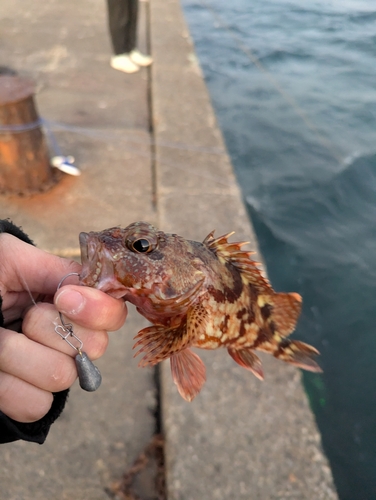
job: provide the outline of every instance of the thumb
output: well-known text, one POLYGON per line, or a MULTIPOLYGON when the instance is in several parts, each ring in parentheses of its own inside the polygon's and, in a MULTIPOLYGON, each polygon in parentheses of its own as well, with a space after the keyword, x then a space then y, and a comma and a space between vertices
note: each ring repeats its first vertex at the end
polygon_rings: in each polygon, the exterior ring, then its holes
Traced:
POLYGON ((89 329, 114 331, 120 328, 123 324, 127 315, 127 311, 124 300, 120 299, 116 299, 96 289, 82 286, 67 285, 58 290, 54 297, 55 307, 69 319, 89 329))

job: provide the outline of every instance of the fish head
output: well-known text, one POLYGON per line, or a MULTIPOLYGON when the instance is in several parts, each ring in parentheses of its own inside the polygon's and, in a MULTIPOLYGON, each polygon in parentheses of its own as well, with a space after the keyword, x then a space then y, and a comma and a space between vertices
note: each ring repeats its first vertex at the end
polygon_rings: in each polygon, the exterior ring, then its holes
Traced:
POLYGON ((150 290, 154 282, 158 281, 152 253, 158 249, 159 238, 156 230, 150 224, 139 222, 131 225, 124 229, 115 227, 99 232, 80 233, 79 238, 81 252, 82 268, 79 281, 82 285, 94 287, 116 298, 122 297, 133 290, 145 288, 150 290))
POLYGON ((164 315, 178 314, 188 306, 187 296, 190 296, 190 304, 198 292, 199 285, 203 280, 203 273, 197 269, 193 252, 192 242, 173 234, 167 234, 154 228, 151 224, 144 222, 136 222, 124 228, 115 227, 99 232, 81 233, 79 238, 81 250, 82 268, 79 281, 83 285, 94 287, 116 298, 123 297, 137 306, 146 317, 151 318, 152 310, 159 316, 164 315))

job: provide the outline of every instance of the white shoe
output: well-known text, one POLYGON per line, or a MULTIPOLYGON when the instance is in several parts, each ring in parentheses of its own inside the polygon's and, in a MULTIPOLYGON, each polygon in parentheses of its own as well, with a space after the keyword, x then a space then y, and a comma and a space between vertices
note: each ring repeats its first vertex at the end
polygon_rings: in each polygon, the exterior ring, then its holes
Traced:
POLYGON ((129 53, 129 56, 132 61, 137 65, 145 67, 151 65, 153 61, 152 60, 151 56, 145 55, 136 49, 135 49, 129 53))
POLYGON ((139 71, 140 67, 139 66, 136 62, 132 61, 129 54, 119 54, 121 55, 112 56, 111 59, 111 67, 117 70, 124 71, 122 72, 129 73, 134 73, 138 71, 139 71))

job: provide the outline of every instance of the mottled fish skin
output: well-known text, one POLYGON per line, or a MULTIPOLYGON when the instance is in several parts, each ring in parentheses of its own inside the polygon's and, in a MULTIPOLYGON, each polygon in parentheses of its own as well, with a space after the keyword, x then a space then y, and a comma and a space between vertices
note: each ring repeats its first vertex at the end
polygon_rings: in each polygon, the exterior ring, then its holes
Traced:
POLYGON ((144 354, 139 366, 155 365, 164 359, 170 358, 173 378, 182 397, 190 401, 197 395, 205 381, 205 368, 199 357, 190 348, 214 349, 226 346, 230 355, 238 364, 251 371, 259 378, 263 378, 261 362, 254 350, 266 351, 277 358, 305 369, 316 372, 322 371, 312 358, 319 354, 316 349, 302 342, 287 339, 294 329, 301 310, 301 297, 295 293, 276 293, 258 268, 258 263, 251 260, 251 252, 240 250, 245 243, 231 243, 227 240, 233 233, 214 239, 213 232, 201 243, 159 231, 146 222, 135 222, 124 229, 116 227, 99 232, 80 233, 82 263, 81 284, 95 287, 115 297, 122 297, 135 305, 140 313, 153 324, 137 333, 135 347, 140 347, 138 354, 144 354))

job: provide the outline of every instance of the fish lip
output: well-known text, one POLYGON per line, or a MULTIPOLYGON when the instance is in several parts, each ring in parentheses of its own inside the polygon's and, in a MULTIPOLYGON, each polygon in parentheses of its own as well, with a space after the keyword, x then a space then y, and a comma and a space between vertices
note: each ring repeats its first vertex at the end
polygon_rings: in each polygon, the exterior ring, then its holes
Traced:
POLYGON ((82 232, 79 235, 79 240, 81 255, 81 261, 83 265, 87 263, 88 261, 88 240, 89 236, 88 233, 82 232))
POLYGON ((81 261, 82 267, 81 272, 79 276, 79 281, 81 285, 95 287, 97 283, 97 275, 95 275, 95 271, 99 258, 97 247, 95 243, 90 238, 90 234, 83 232, 79 233, 79 239, 81 254, 81 261))
POLYGON ((79 277, 79 283, 82 285, 92 287, 102 291, 116 298, 121 298, 127 293, 127 289, 114 278, 114 270, 112 256, 101 243, 93 233, 87 233, 81 232, 79 238, 82 268, 79 277))

